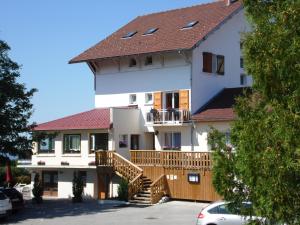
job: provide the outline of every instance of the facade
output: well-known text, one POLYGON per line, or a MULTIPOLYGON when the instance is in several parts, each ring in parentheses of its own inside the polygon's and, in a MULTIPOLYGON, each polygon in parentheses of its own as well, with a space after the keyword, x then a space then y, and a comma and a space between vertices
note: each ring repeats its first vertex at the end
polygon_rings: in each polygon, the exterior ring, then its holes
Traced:
POLYGON ((37 173, 41 173, 44 184, 49 186, 49 194, 63 198, 72 196, 72 180, 74 171, 78 171, 85 180, 85 195, 94 198, 101 197, 101 188, 105 190, 106 197, 116 197, 116 189, 119 177, 111 173, 107 178, 103 178, 100 168, 96 169, 95 150, 115 151, 121 157, 128 160, 132 157, 130 150, 176 151, 187 152, 208 152, 207 135, 212 125, 223 132, 230 133, 230 122, 234 120, 233 106, 235 97, 241 94, 243 87, 251 86, 252 82, 251 77, 246 75, 243 69, 242 48, 242 35, 250 29, 245 19, 243 7, 240 1, 225 0, 212 3, 138 17, 104 40, 71 60, 70 63, 86 62, 94 75, 95 109, 90 111, 38 125, 35 130, 52 134, 54 138, 49 138, 42 143, 36 143, 31 165, 26 167, 37 173))

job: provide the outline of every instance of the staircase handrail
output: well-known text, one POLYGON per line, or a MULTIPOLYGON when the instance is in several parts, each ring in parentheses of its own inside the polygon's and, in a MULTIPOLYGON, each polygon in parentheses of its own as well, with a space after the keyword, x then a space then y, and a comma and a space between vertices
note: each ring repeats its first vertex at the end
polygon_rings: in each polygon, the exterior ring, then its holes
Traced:
POLYGON ((151 204, 156 204, 166 193, 167 195, 167 183, 165 174, 163 174, 155 180, 150 186, 151 200, 151 204))

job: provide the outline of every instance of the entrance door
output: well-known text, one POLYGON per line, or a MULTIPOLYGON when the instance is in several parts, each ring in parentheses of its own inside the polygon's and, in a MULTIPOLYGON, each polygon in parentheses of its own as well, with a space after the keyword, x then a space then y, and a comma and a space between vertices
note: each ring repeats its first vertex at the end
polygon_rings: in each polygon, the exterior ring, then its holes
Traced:
POLYGON ((58 195, 58 172, 56 171, 43 171, 42 174, 42 179, 44 191, 43 195, 46 196, 50 196, 57 197, 58 195))
POLYGON ((139 150, 139 135, 131 135, 131 150, 139 150))

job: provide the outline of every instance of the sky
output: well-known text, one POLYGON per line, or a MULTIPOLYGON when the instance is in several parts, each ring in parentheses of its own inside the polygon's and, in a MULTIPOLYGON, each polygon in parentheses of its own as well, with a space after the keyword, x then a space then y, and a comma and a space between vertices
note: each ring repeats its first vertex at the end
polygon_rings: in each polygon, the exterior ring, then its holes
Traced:
POLYGON ((102 40, 137 16, 162 11, 205 3, 214 0, 49 0, 0 0, 1 9, 0 18, 0 39, 6 41, 11 48, 9 55, 11 59, 22 66, 20 71, 21 75, 19 82, 25 83, 27 88, 37 88, 38 92, 33 96, 34 112, 30 122, 45 122, 65 116, 89 110, 94 108, 93 74, 85 63, 75 64, 67 64, 70 59, 102 40))

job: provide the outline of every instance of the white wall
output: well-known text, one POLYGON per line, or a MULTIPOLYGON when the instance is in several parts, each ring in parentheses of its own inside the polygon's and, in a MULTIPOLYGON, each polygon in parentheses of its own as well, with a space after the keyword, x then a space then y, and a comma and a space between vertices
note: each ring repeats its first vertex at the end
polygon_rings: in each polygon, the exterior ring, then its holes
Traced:
POLYGON ((218 130, 222 132, 226 132, 226 131, 230 130, 230 122, 202 122, 200 123, 195 123, 194 135, 193 139, 194 145, 194 151, 208 151, 210 150, 208 145, 207 143, 207 139, 208 135, 211 130, 211 127, 213 127, 218 130))
POLYGON ((141 122, 141 116, 142 118, 141 111, 138 109, 120 108, 112 108, 113 122, 113 138, 114 140, 113 145, 113 149, 123 156, 128 159, 130 158, 129 149, 130 151, 130 135, 134 134, 139 135, 140 135, 140 147, 143 148, 144 144, 144 130, 143 126, 141 122), (126 148, 120 148, 119 145, 119 140, 120 135, 127 135, 128 145, 126 148))
MULTIPOLYGON (((249 31, 249 25, 246 23, 243 11, 240 12, 227 21, 217 30, 212 34, 196 48, 193 51, 193 60, 192 69, 193 73, 192 80, 192 114, 221 90, 226 87, 240 87, 240 75, 245 72, 240 67, 240 60, 241 54, 240 45, 241 37, 245 32, 249 31), (203 52, 211 52, 211 53, 225 56, 225 74, 223 75, 202 72, 203 64, 203 52)), ((249 85, 252 85, 251 79, 249 79, 249 85)))
MULTIPOLYGON (((95 161, 95 154, 89 154, 89 134, 94 133, 108 133, 108 130, 80 130, 76 131, 72 130, 70 131, 63 131, 59 132, 55 139, 55 153, 49 154, 38 154, 37 151, 38 145, 35 143, 34 151, 33 149, 34 155, 32 155, 32 165, 37 165, 38 161, 44 161, 47 166, 60 166, 62 161, 69 162, 69 167, 76 166, 88 166, 89 162, 95 161), (81 134, 81 152, 78 154, 63 154, 63 138, 64 134, 81 134)), ((111 141, 111 135, 109 135, 109 146, 112 146, 111 141)))
POLYGON ((159 91, 170 91, 184 89, 190 89, 190 78, 191 72, 190 65, 184 60, 183 56, 177 53, 172 54, 166 54, 163 59, 161 56, 155 56, 154 64, 151 66, 146 66, 142 65, 135 68, 128 68, 126 57, 121 63, 120 71, 118 68, 118 62, 104 61, 101 65, 101 69, 97 72, 96 79, 95 104, 95 108, 106 107, 110 107, 129 106, 129 94, 137 93, 137 105, 142 108, 145 106, 145 93, 159 91))

